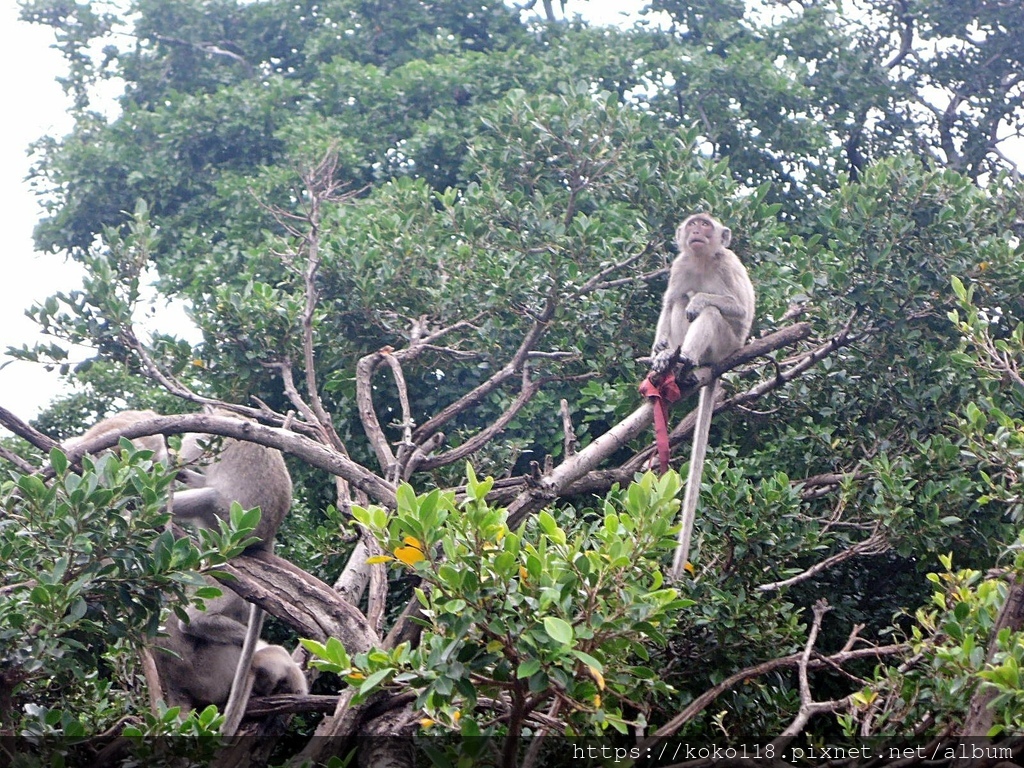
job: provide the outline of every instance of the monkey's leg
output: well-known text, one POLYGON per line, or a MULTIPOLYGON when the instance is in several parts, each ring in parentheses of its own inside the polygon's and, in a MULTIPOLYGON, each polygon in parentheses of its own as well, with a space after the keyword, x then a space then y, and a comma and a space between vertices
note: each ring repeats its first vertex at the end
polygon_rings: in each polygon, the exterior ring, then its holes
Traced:
POLYGON ((237 731, 246 709, 253 685, 253 676, 251 672, 252 660, 256 651, 265 615, 264 611, 256 605, 250 605, 247 629, 242 649, 231 686, 231 691, 224 710, 225 721, 220 732, 225 739, 231 739, 237 731))
POLYGON ((709 384, 701 388, 696 422, 694 428, 689 469, 681 516, 681 527, 670 576, 671 580, 679 580, 688 561, 696 508, 698 501, 711 420, 714 409, 717 378, 709 384))
POLYGON ((735 350, 741 346, 728 322, 717 307, 709 306, 702 310, 690 325, 681 347, 681 359, 688 360, 694 365, 704 365, 722 360, 735 350))

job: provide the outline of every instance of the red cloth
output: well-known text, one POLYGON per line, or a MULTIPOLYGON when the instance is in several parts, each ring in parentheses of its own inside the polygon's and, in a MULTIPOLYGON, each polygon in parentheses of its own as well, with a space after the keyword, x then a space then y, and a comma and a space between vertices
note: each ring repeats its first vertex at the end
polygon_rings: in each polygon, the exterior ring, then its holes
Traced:
POLYGON ((652 378, 653 374, 649 374, 639 386, 639 390, 642 395, 653 400, 654 418, 654 423, 660 473, 663 474, 668 470, 670 453, 668 426, 668 405, 680 399, 681 393, 673 374, 669 373, 661 376, 660 381, 656 384, 652 378))

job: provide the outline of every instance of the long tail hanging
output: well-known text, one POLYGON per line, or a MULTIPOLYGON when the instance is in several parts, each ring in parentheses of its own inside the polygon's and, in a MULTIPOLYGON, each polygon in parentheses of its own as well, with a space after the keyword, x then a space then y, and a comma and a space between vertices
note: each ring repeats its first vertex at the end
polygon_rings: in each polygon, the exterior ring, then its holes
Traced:
POLYGON ((229 697, 224 709, 225 721, 222 726, 221 735, 226 739, 233 738, 243 718, 251 692, 253 681, 250 671, 253 657, 262 629, 265 613, 262 609, 254 604, 250 604, 246 633, 233 680, 229 697))
POLYGON ((697 504, 700 492, 702 475, 711 421, 714 410, 717 378, 703 387, 700 391, 696 423, 694 429, 691 444, 692 448, 688 475, 682 509, 681 526, 670 577, 674 580, 679 580, 688 561, 697 504))

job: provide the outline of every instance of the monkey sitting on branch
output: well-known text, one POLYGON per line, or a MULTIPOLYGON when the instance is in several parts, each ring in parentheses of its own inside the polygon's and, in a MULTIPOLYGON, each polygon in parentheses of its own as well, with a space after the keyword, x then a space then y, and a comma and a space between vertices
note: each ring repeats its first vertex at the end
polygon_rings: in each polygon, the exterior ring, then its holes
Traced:
MULTIPOLYGON (((302 671, 283 647, 266 644, 259 639, 265 612, 222 587, 222 596, 206 602, 206 611, 188 608, 186 622, 171 616, 165 634, 153 644, 153 661, 166 704, 189 710, 210 704, 225 705, 222 734, 230 738, 238 729, 252 690, 261 695, 280 693, 304 694, 309 691, 302 671)), ((207 451, 218 440, 208 435, 185 433, 181 441, 179 479, 185 487, 174 490, 172 508, 174 520, 216 530, 219 520, 228 521, 233 501, 248 509, 259 507, 262 515, 253 535, 259 540, 247 550, 273 551, 275 535, 292 503, 292 480, 279 450, 233 438, 224 438, 214 449, 207 451)), ((157 416, 156 412, 127 410, 100 421, 80 437, 67 441, 64 447, 72 447, 157 416)), ((169 463, 171 455, 161 434, 132 440, 137 447, 154 451, 154 461, 169 463)), ((223 410, 216 415, 241 418, 223 410)))
MULTIPOLYGON (((222 589, 222 595, 206 602, 204 611, 193 606, 187 609, 188 622, 172 616, 167 622, 166 635, 155 642, 153 658, 159 677, 164 701, 170 707, 181 707, 183 711, 205 707, 210 704, 222 707, 229 699, 238 669, 245 669, 248 678, 246 700, 242 702, 242 715, 250 693, 260 696, 280 694, 307 694, 308 687, 304 674, 286 649, 257 639, 250 664, 243 666, 244 648, 251 608, 234 592, 222 589)), ((230 713, 226 707, 225 718, 230 713)))
MULTIPOLYGON (((684 375, 697 366, 720 362, 741 347, 749 335, 754 317, 755 293, 746 269, 729 246, 732 232, 708 214, 694 214, 683 221, 676 230, 675 239, 679 253, 672 264, 655 335, 649 380, 657 387, 678 359, 679 374, 684 375)), ((670 576, 678 581, 687 562, 717 384, 716 379, 701 388, 696 422, 692 440, 691 457, 682 511, 681 529, 670 576)))

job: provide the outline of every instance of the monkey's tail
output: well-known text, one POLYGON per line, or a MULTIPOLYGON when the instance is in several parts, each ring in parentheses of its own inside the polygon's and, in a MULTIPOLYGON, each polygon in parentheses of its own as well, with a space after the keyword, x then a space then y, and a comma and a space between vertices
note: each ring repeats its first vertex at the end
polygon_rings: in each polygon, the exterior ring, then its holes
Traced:
POLYGON ((697 417, 692 439, 691 457, 681 516, 681 527, 670 576, 674 580, 679 580, 688 561, 696 508, 699 496, 711 420, 714 410, 717 378, 700 389, 697 417))
POLYGON ((232 683, 231 690, 224 712, 225 720, 220 732, 226 740, 233 738, 239 727, 247 706, 253 684, 253 676, 251 672, 252 661, 261 632, 265 614, 264 610, 250 603, 247 629, 238 663, 232 683))

